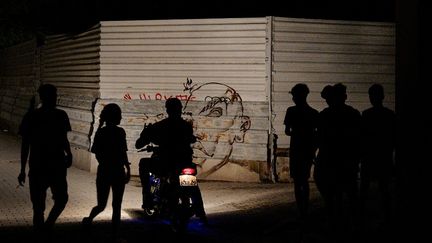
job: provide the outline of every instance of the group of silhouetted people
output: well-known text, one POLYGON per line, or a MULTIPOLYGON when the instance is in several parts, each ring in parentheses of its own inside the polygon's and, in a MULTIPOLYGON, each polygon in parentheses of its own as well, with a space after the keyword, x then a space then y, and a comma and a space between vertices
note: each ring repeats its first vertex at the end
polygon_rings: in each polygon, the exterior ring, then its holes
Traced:
MULTIPOLYGON (((382 198, 382 209, 388 220, 391 215, 390 186, 392 177, 393 157, 395 146, 395 112, 383 106, 384 88, 376 83, 369 88, 369 97, 372 107, 361 113, 345 103, 347 97, 346 86, 340 83, 325 86, 321 93, 328 106, 320 112, 308 105, 307 100, 309 89, 307 84, 295 84, 290 93, 295 105, 288 108, 284 119, 285 133, 291 137, 290 148, 290 176, 294 179, 295 196, 301 220, 307 216, 309 204, 309 180, 311 176, 311 169, 314 164, 313 177, 316 185, 324 200, 329 218, 333 223, 343 224, 344 206, 348 205, 350 219, 356 220, 367 199, 371 182, 378 182, 382 198)), ((50 84, 42 84, 38 90, 42 106, 35 109, 30 109, 23 118, 19 131, 22 137, 21 160, 21 171, 17 179, 22 186, 25 181, 27 160, 29 156, 29 176, 30 196, 33 206, 33 220, 34 228, 39 231, 50 230, 68 202, 67 169, 72 165, 72 155, 67 135, 71 128, 68 116, 65 111, 56 108, 57 96, 56 87, 50 84), (47 188, 51 188, 54 204, 46 220, 44 214, 47 188)), ((130 165, 127 155, 126 133, 119 125, 122 118, 120 108, 117 104, 111 103, 104 106, 91 150, 95 154, 98 164, 96 184, 97 194, 97 204, 83 220, 83 225, 89 226, 97 215, 105 209, 110 190, 113 194, 112 202, 113 212, 112 218, 113 232, 117 231, 121 216, 121 206, 126 183, 130 180, 130 165)), ((136 147, 140 148, 151 142, 160 146, 162 160, 169 163, 161 164, 164 170, 175 171, 184 165, 193 165, 191 144, 196 141, 191 124, 181 118, 182 104, 178 99, 171 98, 166 101, 167 118, 154 124, 151 129, 144 129, 136 143, 136 147)), ((207 221, 198 187, 195 195, 198 201, 197 215, 203 222, 207 221)), ((151 204, 145 178, 143 182, 143 208, 151 204)), ((148 165, 143 171, 151 170, 152 165, 148 165)))
POLYGON ((285 133, 291 138, 289 154, 290 162, 290 175, 293 179, 295 190, 295 196, 301 220, 305 219, 308 213, 309 201, 309 182, 311 170, 313 165, 313 179, 323 199, 329 220, 334 225, 338 227, 352 223, 361 222, 359 216, 364 213, 365 205, 368 199, 369 189, 371 182, 377 182, 380 190, 382 207, 385 217, 389 220, 391 215, 390 190, 393 168, 393 155, 395 147, 395 129, 396 117, 394 112, 383 105, 384 95, 383 85, 373 84, 368 90, 371 107, 361 113, 356 109, 346 104, 347 95, 346 86, 340 83, 325 86, 321 92, 321 96, 326 102, 328 106, 320 112, 309 106, 306 100, 310 90, 306 84, 299 83, 294 86, 290 92, 295 105, 287 109, 284 122, 285 126, 285 133))
MULTIPOLYGON (((30 190, 30 196, 33 207, 33 223, 35 231, 44 237, 49 232, 67 204, 68 198, 67 169, 72 165, 72 154, 67 134, 71 129, 70 121, 66 112, 56 107, 57 101, 57 88, 50 84, 44 84, 39 87, 38 91, 41 103, 40 107, 35 108, 33 101, 29 110, 23 118, 19 132, 22 137, 21 158, 21 169, 18 179, 20 185, 24 185, 26 178, 26 167, 28 158, 29 170, 28 174, 30 190), (54 204, 47 218, 45 219, 45 204, 48 187, 51 191, 53 196, 54 204)), ((112 234, 116 236, 121 218, 121 207, 125 186, 130 181, 130 165, 127 154, 127 144, 125 130, 118 126, 122 118, 120 107, 113 102, 104 106, 100 114, 99 126, 95 134, 91 152, 95 154, 98 164, 96 181, 97 205, 91 209, 89 216, 83 218, 82 223, 85 228, 90 227, 94 218, 105 209, 109 196, 110 191, 112 191, 112 234)), ((154 124, 153 134, 143 132, 137 142, 138 145, 144 139, 157 144, 161 149, 168 163, 156 165, 170 172, 178 169, 180 164, 192 164, 192 153, 191 144, 196 140, 193 134, 192 125, 181 118, 182 106, 180 100, 171 97, 166 103, 168 118, 154 124)), ((196 196, 198 201, 197 215, 203 223, 207 222, 200 192, 197 186, 196 196)), ((148 202, 149 197, 146 197, 144 203, 148 202)))

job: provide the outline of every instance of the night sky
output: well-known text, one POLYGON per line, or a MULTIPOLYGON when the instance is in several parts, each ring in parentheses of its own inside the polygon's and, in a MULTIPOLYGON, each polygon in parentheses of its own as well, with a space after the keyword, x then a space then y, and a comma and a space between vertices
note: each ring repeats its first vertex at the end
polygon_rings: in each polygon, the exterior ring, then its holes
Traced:
POLYGON ((365 0, 333 1, 289 0, 281 1, 267 0, 263 1, 225 0, 178 1, 158 0, 69 0, 0 0, 0 48, 14 42, 36 35, 59 33, 69 33, 80 32, 102 20, 130 20, 163 19, 206 18, 251 17, 275 16, 299 18, 307 18, 353 20, 394 22, 395 18, 395 4, 393 0, 365 0))

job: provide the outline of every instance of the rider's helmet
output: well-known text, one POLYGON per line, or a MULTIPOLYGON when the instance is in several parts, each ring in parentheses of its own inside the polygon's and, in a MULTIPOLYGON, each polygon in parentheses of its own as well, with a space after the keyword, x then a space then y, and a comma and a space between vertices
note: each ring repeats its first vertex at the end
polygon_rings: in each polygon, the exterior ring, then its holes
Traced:
POLYGON ((181 116, 182 110, 182 104, 180 100, 176 98, 170 98, 168 99, 167 99, 165 104, 166 110, 168 114, 168 116, 181 116))

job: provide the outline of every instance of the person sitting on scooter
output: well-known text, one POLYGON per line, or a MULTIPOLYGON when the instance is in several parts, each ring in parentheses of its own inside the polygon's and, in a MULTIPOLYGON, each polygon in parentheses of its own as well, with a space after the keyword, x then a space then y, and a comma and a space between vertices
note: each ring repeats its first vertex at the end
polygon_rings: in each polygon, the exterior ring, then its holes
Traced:
MULTIPOLYGON (((158 146, 156 153, 152 156, 158 159, 148 160, 141 160, 139 166, 140 177, 143 188, 143 209, 153 206, 150 196, 149 172, 154 172, 165 175, 172 175, 179 174, 181 169, 188 167, 196 168, 196 166, 192 161, 193 150, 190 145, 196 142, 196 138, 193 133, 192 124, 186 121, 181 117, 182 111, 182 104, 180 100, 176 98, 170 98, 166 100, 165 106, 168 117, 151 125, 145 126, 134 146, 138 149, 142 148, 148 144, 152 143, 158 146)), ((196 211, 196 215, 203 223, 207 223, 207 219, 203 204, 201 193, 199 187, 196 187, 195 195, 196 211)))

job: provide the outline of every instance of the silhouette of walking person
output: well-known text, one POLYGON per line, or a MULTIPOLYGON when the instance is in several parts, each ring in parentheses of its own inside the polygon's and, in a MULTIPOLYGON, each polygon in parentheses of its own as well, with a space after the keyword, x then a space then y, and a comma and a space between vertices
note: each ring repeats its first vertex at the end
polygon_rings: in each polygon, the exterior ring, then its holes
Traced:
POLYGON ((309 92, 309 88, 304 84, 296 84, 290 92, 292 96, 295 106, 288 107, 284 121, 286 135, 290 136, 290 150, 289 154, 290 160, 290 175, 294 181, 295 198, 300 215, 300 219, 304 219, 307 216, 309 203, 309 182, 311 166, 315 156, 315 152, 317 148, 316 143, 316 137, 318 117, 318 111, 309 106, 307 102, 307 96, 309 92))
POLYGON ((380 192, 382 207, 386 220, 390 219, 391 213, 391 206, 390 185, 392 177, 393 167, 393 154, 395 147, 395 132, 396 116, 394 112, 383 105, 384 95, 384 89, 382 85, 378 84, 374 84, 368 89, 370 103, 373 106, 363 111, 362 115, 363 135, 364 139, 363 150, 363 157, 361 163, 361 172, 360 195, 361 202, 363 207, 367 200, 371 182, 377 182, 380 192))
POLYGON ((345 104, 347 96, 345 84, 337 83, 330 90, 330 96, 326 97, 329 103, 329 107, 320 112, 319 118, 318 131, 319 150, 316 163, 316 167, 318 175, 317 178, 323 186, 324 198, 331 222, 335 227, 348 226, 353 226, 357 218, 357 200, 358 188, 357 184, 358 170, 360 155, 360 144, 361 116, 359 111, 350 106, 345 104), (348 224, 344 223, 343 219, 345 207, 345 197, 347 198, 349 211, 348 224))
POLYGON ((88 217, 83 218, 82 222, 84 226, 89 226, 95 217, 105 209, 111 188, 112 192, 112 224, 113 236, 116 236, 121 218, 121 207, 125 186, 130 181, 130 168, 127 153, 126 133, 123 128, 118 127, 122 118, 120 108, 117 104, 111 103, 105 106, 101 112, 99 126, 96 132, 93 145, 90 151, 95 154, 98 163, 96 183, 97 195, 97 205, 93 207, 88 217))
POLYGON ((57 96, 57 91, 56 87, 50 84, 42 84, 38 90, 39 96, 42 104, 40 108, 28 111, 24 117, 20 126, 19 133, 22 137, 21 152, 21 169, 18 179, 19 185, 24 185, 26 177, 26 166, 28 157, 29 170, 28 174, 29 180, 30 197, 33 205, 33 223, 34 229, 38 232, 49 230, 53 227, 57 219, 64 209, 68 200, 67 169, 72 165, 72 155, 67 135, 71 128, 68 116, 66 112, 56 108, 57 96), (54 202, 52 207, 46 220, 44 215, 47 188, 50 188, 54 202))

